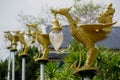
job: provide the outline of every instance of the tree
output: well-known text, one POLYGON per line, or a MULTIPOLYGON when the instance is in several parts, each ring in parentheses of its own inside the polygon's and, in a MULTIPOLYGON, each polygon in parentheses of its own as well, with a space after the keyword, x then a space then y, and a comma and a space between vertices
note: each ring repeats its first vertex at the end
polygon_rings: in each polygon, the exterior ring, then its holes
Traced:
POLYGON ((119 74, 120 76, 120 64, 119 66, 120 62, 120 53, 119 55, 120 51, 108 49, 103 48, 99 47, 98 50, 99 54, 97 59, 96 62, 97 68, 98 66, 100 71, 96 77, 96 80, 119 80, 120 79, 119 74))
POLYGON ((42 20, 41 18, 33 16, 34 15, 27 15, 22 12, 18 14, 18 21, 21 22, 21 23, 27 25, 25 24, 32 23, 41 24, 42 20))
MULTIPOLYGON (((79 21, 79 23, 96 23, 97 21, 97 17, 100 12, 104 9, 104 6, 98 5, 99 4, 94 4, 92 0, 91 0, 87 2, 86 2, 83 0, 73 0, 74 4, 73 2, 71 13, 74 18, 77 16, 79 21)), ((39 14, 37 15, 36 16, 27 14, 27 15, 22 12, 18 14, 18 21, 23 23, 25 24, 30 23, 34 23, 48 25, 52 25, 52 20, 54 19, 52 14, 50 10, 50 9, 54 7, 50 6, 44 5, 46 6, 41 7, 41 10, 39 14)), ((66 20, 65 17, 58 15, 57 16, 58 20, 59 18, 60 24, 61 22, 64 26, 64 23, 66 26, 66 24, 68 25, 66 20)), ((59 8, 58 6, 56 9, 59 8)))
POLYGON ((4 61, 0 61, 0 80, 5 80, 6 77, 7 79, 7 72, 8 70, 7 69, 8 65, 7 67, 8 63, 7 65, 8 61, 6 60, 4 61))
POLYGON ((36 15, 25 14, 24 12, 20 12, 18 15, 18 21, 24 24, 33 23, 42 24, 46 25, 50 25, 51 23, 52 18, 53 20, 53 15, 51 13, 50 8, 53 8, 51 7, 50 7, 46 5, 44 6, 42 6, 39 14, 35 16, 36 15))
POLYGON ((82 24, 85 23, 96 23, 97 22, 97 18, 98 14, 102 11, 104 6, 98 5, 99 4, 94 4, 93 1, 89 0, 91 1, 86 2, 82 0, 74 0, 73 9, 72 14, 75 18, 77 16, 80 24, 81 22, 82 24))

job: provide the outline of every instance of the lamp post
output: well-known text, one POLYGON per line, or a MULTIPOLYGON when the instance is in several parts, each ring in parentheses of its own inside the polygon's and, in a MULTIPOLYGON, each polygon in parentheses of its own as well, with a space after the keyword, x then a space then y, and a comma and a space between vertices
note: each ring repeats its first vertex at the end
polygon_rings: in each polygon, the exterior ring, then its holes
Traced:
POLYGON ((25 80, 25 72, 26 74, 25 70, 26 58, 29 54, 28 53, 29 47, 32 42, 32 38, 30 28, 29 26, 28 29, 26 33, 22 32, 24 33, 19 33, 19 39, 20 45, 21 43, 24 47, 23 52, 20 52, 19 55, 22 59, 22 80, 25 80))
POLYGON ((38 62, 40 65, 40 77, 39 75, 40 79, 41 80, 45 80, 44 74, 45 70, 45 64, 49 61, 45 60, 42 60, 41 58, 42 52, 43 52, 41 48, 42 46, 35 40, 33 44, 31 45, 38 48, 38 52, 34 57, 35 62, 38 62))
POLYGON ((13 56, 12 61, 12 80, 15 80, 15 56, 17 49, 17 43, 19 39, 19 31, 11 31, 13 32, 12 37, 11 47, 10 50, 12 54, 12 58, 13 56))
POLYGON ((7 80, 10 80, 10 69, 11 57, 11 53, 9 53, 8 64, 8 75, 7 80))
POLYGON ((12 80, 15 80, 15 52, 12 52, 11 50, 12 58, 12 80))
POLYGON ((7 80, 10 80, 10 67, 11 59, 10 46, 11 43, 9 39, 8 38, 8 34, 10 34, 10 31, 5 31, 4 34, 4 40, 9 53, 8 62, 8 69, 7 80))
MULTIPOLYGON (((26 61, 25 59, 28 55, 28 50, 30 45, 33 41, 37 41, 39 45, 41 45, 43 48, 42 56, 38 55, 40 56, 37 56, 37 58, 35 58, 36 63, 37 61, 40 62, 40 74, 41 80, 44 80, 44 66, 48 61, 48 54, 49 52, 48 45, 50 45, 49 35, 47 34, 43 34, 38 30, 37 25, 38 24, 27 24, 28 28, 28 30, 26 34, 26 37, 24 33, 20 33, 20 31, 14 31, 10 32, 10 30, 7 34, 5 31, 5 35, 7 35, 7 38, 10 43, 10 50, 13 58, 12 59, 12 80, 15 80, 15 56, 17 49, 17 43, 20 42, 24 47, 24 51, 20 53, 19 54, 20 57, 22 57, 22 80, 25 80, 25 65, 26 61), (33 33, 31 35, 30 28, 31 27, 35 29, 33 33), (33 39, 29 39, 32 37, 33 37, 33 39)), ((55 21, 55 27, 56 25, 58 26, 55 21)), ((58 29, 56 30, 61 30, 61 27, 60 29, 56 28, 58 29)), ((9 76, 8 77, 9 79, 9 76)))
POLYGON ((51 43, 54 47, 57 52, 59 48, 63 41, 63 35, 61 23, 60 25, 58 21, 55 13, 53 13, 54 16, 53 25, 51 29, 51 31, 49 35, 50 41, 51 43))
MULTIPOLYGON (((96 24, 80 24, 82 25, 78 26, 78 17, 77 19, 73 19, 70 13, 68 12, 72 9, 70 8, 64 8, 57 10, 55 10, 51 9, 52 13, 54 14, 58 14, 62 15, 66 17, 69 23, 70 32, 71 36, 73 36, 74 39, 80 43, 83 44, 83 45, 87 50, 86 60, 84 65, 82 67, 80 62, 82 61, 78 61, 78 65, 75 63, 72 64, 73 68, 72 69, 75 76, 79 77, 81 76, 83 80, 92 80, 92 79, 96 74, 98 69, 95 66, 94 68, 94 63, 97 57, 98 53, 96 48, 95 45, 96 42, 103 40, 107 38, 107 34, 109 34, 112 26, 113 25, 117 22, 114 22, 113 24, 112 19, 114 12, 115 14, 115 10, 112 6, 112 4, 109 4, 106 10, 99 15, 98 18, 98 22, 100 23, 96 24)), ((80 58, 79 60, 81 60, 80 58)))
POLYGON ((51 30, 51 33, 49 34, 41 34, 43 33, 39 31, 37 27, 37 24, 26 24, 29 26, 33 28, 34 28, 34 32, 32 36, 34 37, 34 38, 38 43, 40 45, 44 48, 43 49, 42 55, 39 54, 34 57, 35 61, 35 62, 39 62, 40 64, 40 80, 45 80, 44 73, 45 69, 44 68, 45 64, 47 63, 49 59, 48 60, 48 55, 49 51, 48 47, 51 43, 53 45, 56 51, 57 51, 62 43, 63 39, 63 35, 62 31, 61 33, 62 29, 56 18, 56 14, 55 13, 54 18, 55 18, 53 22, 53 26, 51 30), (56 44, 57 43, 59 44, 56 44))
MULTIPOLYGON (((4 33, 4 39, 5 37, 7 41, 6 45, 7 43, 7 47, 10 51, 12 55, 12 80, 15 80, 15 54, 17 50, 16 47, 17 47, 18 35, 19 31, 14 32, 16 31, 10 32, 12 31, 7 31, 5 32, 4 33), (8 47, 8 45, 9 45, 9 46, 8 47)), ((8 79, 10 79, 10 72, 8 72, 8 79)), ((10 66, 10 63, 9 64, 10 66)), ((9 68, 10 68, 10 67, 9 66, 9 68)))
MULTIPOLYGON (((34 42, 38 42, 38 44, 42 46, 44 50, 43 51, 41 56, 39 53, 35 56, 34 55, 35 62, 39 62, 40 64, 40 80, 45 80, 44 75, 44 66, 48 61, 48 54, 49 50, 48 47, 50 43, 49 39, 49 35, 47 34, 41 34, 43 33, 39 31, 37 27, 37 24, 27 24, 28 27, 30 27, 34 28, 34 32, 33 32, 32 36, 34 40, 34 42)), ((40 47, 40 46, 39 45, 39 47, 40 47)))
POLYGON ((22 53, 24 52, 20 53, 19 54, 19 55, 22 59, 22 73, 21 71, 22 75, 22 80, 25 80, 25 72, 26 74, 25 70, 26 58, 28 55, 28 53, 22 53))

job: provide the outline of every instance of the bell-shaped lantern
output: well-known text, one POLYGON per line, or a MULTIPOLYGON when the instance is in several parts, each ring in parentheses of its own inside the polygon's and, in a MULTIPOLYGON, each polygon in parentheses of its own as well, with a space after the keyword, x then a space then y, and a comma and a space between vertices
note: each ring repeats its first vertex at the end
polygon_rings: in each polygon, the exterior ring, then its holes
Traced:
POLYGON ((25 42, 26 42, 29 47, 32 41, 33 40, 31 31, 29 26, 26 27, 28 27, 27 31, 26 31, 24 36, 25 42))
POLYGON ((63 35, 62 28, 57 19, 56 18, 56 14, 55 16, 54 14, 55 18, 53 22, 53 25, 51 29, 51 31, 49 35, 50 41, 53 46, 57 52, 58 50, 61 45, 63 41, 63 35))

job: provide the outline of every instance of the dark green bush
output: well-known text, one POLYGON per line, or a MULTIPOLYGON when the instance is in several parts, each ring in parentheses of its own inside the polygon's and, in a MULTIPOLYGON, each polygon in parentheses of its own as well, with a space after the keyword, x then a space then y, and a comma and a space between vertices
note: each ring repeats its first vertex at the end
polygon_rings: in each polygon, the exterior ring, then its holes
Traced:
MULTIPOLYGON (((99 69, 99 71, 95 77, 94 76, 93 80, 120 80, 120 51, 112 50, 99 47, 98 50, 99 54, 94 65, 99 69)), ((78 65, 80 60, 81 65, 81 67, 84 63, 86 59, 86 49, 81 45, 79 46, 77 42, 73 41, 71 43, 70 41, 70 45, 71 47, 69 49, 69 54, 65 57, 63 66, 62 67, 57 69, 56 72, 52 73, 54 74, 54 77, 51 79, 49 80, 83 80, 80 78, 76 78, 73 74, 73 72, 70 67, 72 66, 70 65, 76 61, 77 61, 78 65), (81 57, 79 61, 79 59, 80 55, 81 57), (81 56, 80 54, 81 52, 81 56)), ((50 65, 45 65, 48 66, 50 65)))

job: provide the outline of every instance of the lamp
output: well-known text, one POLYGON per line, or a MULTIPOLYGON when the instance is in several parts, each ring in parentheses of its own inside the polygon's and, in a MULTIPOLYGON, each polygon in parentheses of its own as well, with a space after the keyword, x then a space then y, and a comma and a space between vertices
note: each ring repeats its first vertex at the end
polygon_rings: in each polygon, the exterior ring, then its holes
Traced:
POLYGON ((32 42, 33 38, 32 39, 32 34, 29 26, 27 26, 28 28, 24 36, 25 41, 28 46, 29 47, 32 42))
MULTIPOLYGON (((17 51, 16 46, 17 48, 17 43, 19 39, 19 31, 11 31, 13 32, 9 31, 5 31, 4 34, 4 40, 6 44, 7 49, 8 49, 12 52, 12 57, 13 55, 12 60, 12 80, 15 80, 15 52, 17 51)), ((10 80, 10 59, 11 61, 10 57, 11 55, 9 55, 8 69, 8 80, 10 80)))
MULTIPOLYGON (((11 42, 9 38, 10 38, 10 31, 5 31, 4 34, 4 41, 7 48, 9 50, 11 46, 11 42)), ((10 74, 11 66, 10 68, 11 64, 10 66, 11 60, 11 53, 9 51, 8 64, 8 69, 7 80, 10 80, 10 74)))
POLYGON ((19 35, 20 31, 12 31, 12 37, 13 35, 11 45, 11 51, 15 52, 16 50, 17 52, 17 43, 19 40, 19 35))
POLYGON ((29 54, 28 53, 29 47, 32 42, 33 38, 32 37, 31 31, 29 26, 27 30, 25 34, 25 32, 19 33, 19 41, 24 47, 24 48, 23 52, 18 55, 21 57, 22 57, 22 80, 25 80, 25 67, 26 59, 25 59, 29 54))
POLYGON ((51 29, 51 31, 49 35, 50 41, 51 43, 54 47, 57 52, 59 48, 63 41, 63 34, 61 24, 60 25, 57 19, 56 20, 56 15, 57 14, 53 13, 54 16, 53 25, 51 29))
POLYGON ((6 31, 5 30, 4 34, 3 38, 4 36, 4 41, 7 48, 8 49, 10 49, 11 44, 10 37, 10 31, 6 31))

